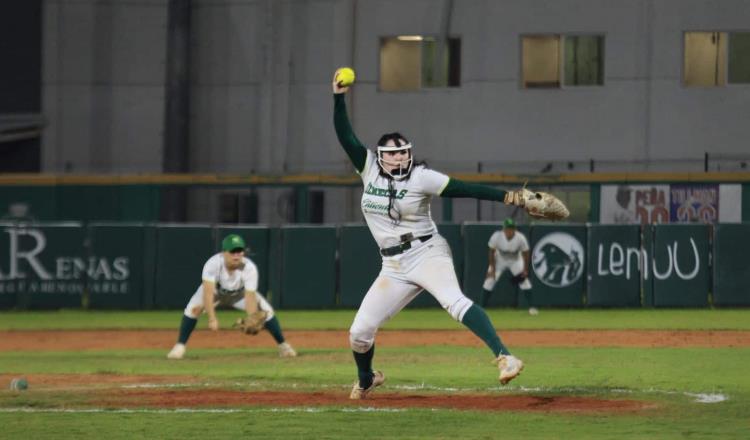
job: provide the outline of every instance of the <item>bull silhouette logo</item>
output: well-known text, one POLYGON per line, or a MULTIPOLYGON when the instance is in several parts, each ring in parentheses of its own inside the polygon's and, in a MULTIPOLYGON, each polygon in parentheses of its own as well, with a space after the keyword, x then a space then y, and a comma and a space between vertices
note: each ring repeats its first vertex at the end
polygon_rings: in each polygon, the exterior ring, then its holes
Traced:
POLYGON ((562 232, 553 232, 542 237, 533 248, 532 259, 532 267, 538 279, 548 286, 557 288, 569 286, 577 281, 582 275, 584 267, 584 251, 580 242, 570 234, 562 232))

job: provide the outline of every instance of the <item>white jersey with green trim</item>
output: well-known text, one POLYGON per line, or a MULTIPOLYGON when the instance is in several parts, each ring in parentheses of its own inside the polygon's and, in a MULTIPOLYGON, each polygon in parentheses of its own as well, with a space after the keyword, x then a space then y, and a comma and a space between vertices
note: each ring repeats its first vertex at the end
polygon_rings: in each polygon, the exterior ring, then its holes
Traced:
POLYGON ((529 245, 525 236, 517 230, 509 241, 502 230, 498 230, 493 233, 488 242, 488 247, 494 250, 495 255, 495 259, 498 263, 509 264, 514 261, 522 258, 522 253, 528 251, 529 251, 529 245))
POLYGON ((224 260, 223 253, 217 253, 208 259, 204 266, 202 274, 202 281, 215 282, 217 286, 216 295, 234 294, 246 290, 257 291, 258 281, 258 271, 256 265, 249 259, 243 256, 243 266, 235 270, 230 273, 227 269, 224 260))
POLYGON ((393 215, 398 218, 397 210, 401 215, 400 221, 397 225, 388 214, 389 196, 388 198, 389 179, 381 175, 376 154, 368 148, 366 162, 364 168, 360 175, 364 185, 364 189, 361 201, 361 208, 368 226, 378 246, 382 249, 398 245, 401 241, 400 236, 411 233, 415 238, 427 235, 437 234, 437 228, 431 217, 430 204, 432 196, 439 195, 449 183, 449 176, 421 166, 415 166, 407 179, 392 181, 395 194, 393 215))

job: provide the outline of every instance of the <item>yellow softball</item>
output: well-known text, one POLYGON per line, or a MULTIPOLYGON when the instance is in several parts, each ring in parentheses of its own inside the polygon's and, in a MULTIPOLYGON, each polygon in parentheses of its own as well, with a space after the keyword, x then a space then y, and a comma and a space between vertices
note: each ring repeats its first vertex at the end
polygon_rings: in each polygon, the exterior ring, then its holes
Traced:
POLYGON ((336 77, 339 87, 348 87, 352 85, 355 81, 356 76, 354 70, 348 67, 344 67, 339 69, 336 77))

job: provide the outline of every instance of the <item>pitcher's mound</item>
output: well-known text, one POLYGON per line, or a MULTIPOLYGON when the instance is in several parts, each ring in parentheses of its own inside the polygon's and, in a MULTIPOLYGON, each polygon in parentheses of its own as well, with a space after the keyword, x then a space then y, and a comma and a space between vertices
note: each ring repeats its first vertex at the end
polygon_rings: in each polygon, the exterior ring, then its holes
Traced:
POLYGON ((178 390, 138 389, 113 392, 95 404, 110 407, 147 407, 170 408, 220 407, 231 408, 254 406, 314 407, 323 406, 343 406, 389 408, 435 408, 465 410, 565 412, 629 412, 655 408, 655 404, 643 401, 573 396, 493 395, 485 394, 481 395, 473 394, 432 395, 391 393, 374 393, 369 399, 358 401, 349 400, 347 391, 335 392, 286 392, 276 391, 254 392, 210 389, 202 390, 178 390))

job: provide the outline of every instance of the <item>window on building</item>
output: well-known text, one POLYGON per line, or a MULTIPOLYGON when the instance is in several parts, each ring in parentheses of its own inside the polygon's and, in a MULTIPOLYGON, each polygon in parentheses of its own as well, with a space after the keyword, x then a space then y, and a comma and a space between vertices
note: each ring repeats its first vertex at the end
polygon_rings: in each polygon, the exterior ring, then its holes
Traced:
POLYGON ((705 87, 725 85, 726 74, 725 69, 726 63, 724 59, 726 52, 727 34, 722 32, 685 32, 684 37, 684 85, 689 86, 705 87))
POLYGON ((750 83, 750 32, 684 32, 684 57, 683 80, 684 84, 689 87, 710 87, 723 86, 730 84, 750 83))
POLYGON ((603 85, 604 79, 604 37, 600 35, 531 35, 522 37, 522 83, 524 88, 558 88, 562 86, 582 86, 603 85))
POLYGON ((567 86, 586 85, 603 85, 603 52, 604 48, 602 36, 566 36, 564 49, 565 59, 564 58, 565 67, 564 84, 567 86))
POLYGON ((729 83, 746 84, 750 83, 750 32, 734 32, 729 34, 728 79, 729 83))
POLYGON ((437 38, 428 36, 399 36, 381 39, 380 56, 380 90, 385 91, 412 91, 425 88, 456 87, 460 86, 460 38, 449 37, 445 42, 437 38))

